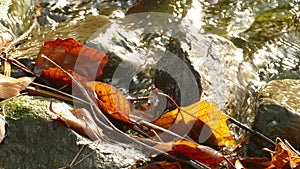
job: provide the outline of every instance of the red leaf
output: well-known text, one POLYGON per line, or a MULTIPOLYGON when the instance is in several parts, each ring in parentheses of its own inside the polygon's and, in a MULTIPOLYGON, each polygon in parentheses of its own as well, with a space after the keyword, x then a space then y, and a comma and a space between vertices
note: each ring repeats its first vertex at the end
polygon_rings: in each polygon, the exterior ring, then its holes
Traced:
POLYGON ((164 143, 159 143, 154 146, 157 149, 167 152, 171 154, 178 153, 188 157, 194 160, 196 160, 212 168, 217 168, 221 166, 226 160, 222 154, 215 150, 207 146, 200 145, 196 143, 188 141, 182 140, 178 140, 180 141, 164 143))
POLYGON ((47 70, 47 69, 55 66, 41 56, 43 54, 59 65, 66 70, 71 70, 84 77, 89 80, 93 80, 97 77, 103 74, 102 71, 108 60, 107 56, 103 52, 92 49, 82 45, 78 43, 72 38, 67 39, 63 40, 59 38, 53 41, 49 41, 45 42, 38 55, 35 65, 34 72, 41 75, 42 69, 47 70))
POLYGON ((172 148, 173 151, 180 153, 186 156, 203 163, 213 168, 218 166, 225 161, 225 159, 223 155, 217 151, 209 147, 186 141, 182 140, 179 141, 178 140, 172 148))

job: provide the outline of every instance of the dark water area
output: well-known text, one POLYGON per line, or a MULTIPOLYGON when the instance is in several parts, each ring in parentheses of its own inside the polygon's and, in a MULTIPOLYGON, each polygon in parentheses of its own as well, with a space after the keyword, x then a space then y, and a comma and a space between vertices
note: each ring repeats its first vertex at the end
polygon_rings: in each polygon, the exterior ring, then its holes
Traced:
MULTIPOLYGON (((173 0, 119 0, 115 1, 93 0, 80 1, 62 0, 41 0, 42 9, 38 21, 39 25, 25 41, 21 42, 15 50, 15 59, 24 58, 33 60, 41 47, 43 41, 60 37, 71 37, 78 38, 80 42, 92 46, 93 34, 101 22, 105 23, 109 21, 92 19, 98 15, 104 15, 113 22, 128 15, 140 12, 161 12, 184 20, 198 30, 197 34, 206 35, 210 34, 219 36, 232 42, 242 54, 242 61, 247 63, 239 70, 248 81, 244 82, 252 85, 244 90, 241 95, 247 95, 232 115, 240 121, 249 125, 253 120, 252 104, 257 91, 261 85, 276 79, 300 79, 300 73, 300 0, 294 0, 212 0, 187 0, 183 1, 173 0), (74 32, 79 26, 81 31, 74 32), (251 78, 257 75, 259 79, 251 78)), ((140 52, 143 56, 134 57, 134 62, 145 63, 145 67, 150 67, 134 77, 130 90, 123 91, 129 96, 148 96, 150 89, 154 87, 153 77, 155 74, 149 65, 158 60, 152 55, 143 53, 146 47, 157 51, 167 49, 166 44, 171 48, 176 46, 165 34, 148 34, 139 39, 130 39, 132 34, 128 33, 124 30, 119 34, 104 34, 103 43, 109 44, 105 47, 113 50, 106 51, 111 58, 117 55, 127 56, 132 49, 140 52), (124 42, 121 46, 127 45, 128 52, 116 47, 112 49, 107 46, 112 45, 119 45, 113 42, 116 37, 122 37, 124 42), (142 44, 125 42, 143 42, 142 44)), ((0 35, 4 35, 15 39, 28 29, 35 14, 35 7, 38 1, 24 0, 0 1, 0 35)), ((110 75, 101 79, 102 80, 111 83, 110 75)), ((176 53, 185 54, 178 49, 171 49, 176 53)), ((218 75, 212 75, 208 73, 213 78, 218 79, 218 75)), ((193 32, 188 32, 192 35, 198 36, 193 32)), ((108 69, 108 75, 113 72, 108 69)), ((118 32, 118 26, 114 31, 118 32)), ((237 135, 241 134, 237 130, 237 135)), ((115 63, 110 66, 113 67, 115 63)))

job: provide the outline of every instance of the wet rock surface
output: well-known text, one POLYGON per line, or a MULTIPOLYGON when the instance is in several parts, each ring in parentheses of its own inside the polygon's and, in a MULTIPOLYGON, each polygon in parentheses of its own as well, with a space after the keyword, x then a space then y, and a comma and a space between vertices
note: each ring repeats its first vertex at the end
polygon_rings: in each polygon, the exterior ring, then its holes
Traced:
MULTIPOLYGON (((284 79, 286 80, 275 80, 270 82, 263 87, 259 93, 257 100, 257 105, 255 121, 254 122, 253 129, 258 131, 262 133, 273 140, 277 137, 288 140, 290 144, 296 148, 296 149, 300 149, 300 137, 299 133, 300 123, 300 110, 299 106, 300 94, 300 80, 284 79)), ((250 146, 249 144, 248 151, 249 155, 257 155, 260 149, 264 147, 268 147, 270 146, 262 142, 258 139, 253 137, 250 141, 250 146)))
MULTIPOLYGON (((130 94, 137 96, 144 96, 148 94, 152 87, 156 87, 168 94, 181 106, 186 106, 200 99, 215 103, 226 113, 236 115, 239 108, 246 96, 249 86, 254 85, 254 81, 259 79, 251 65, 243 60, 243 52, 226 39, 216 35, 203 35, 193 26, 183 21, 174 19, 171 15, 163 14, 154 14, 150 17, 145 14, 135 14, 105 26, 92 36, 86 44, 90 47, 109 53, 110 61, 104 69, 104 75, 101 80, 111 83, 130 92, 130 94), (141 18, 146 18, 148 19, 140 22, 141 18), (145 23, 151 23, 146 28, 145 23)), ((172 103, 167 103, 159 106, 165 106, 169 109, 175 108, 172 103)))
MULTIPOLYGON (((142 160, 146 159, 144 154, 129 145, 121 144, 118 145, 109 143, 102 141, 92 143, 90 140, 79 135, 69 128, 65 127, 62 123, 51 120, 51 114, 48 109, 50 99, 41 97, 21 96, 16 98, 11 99, 1 102, 1 106, 4 107, 6 118, 8 124, 6 128, 7 136, 0 145, 0 156, 1 160, 0 167, 3 168, 54 168, 65 167, 69 165, 83 144, 86 145, 78 160, 75 163, 81 159, 88 156, 88 157, 76 166, 71 168, 129 168, 134 165, 136 160, 142 160)), ((56 101, 54 103, 54 108, 62 111, 70 108, 67 104, 56 101)))

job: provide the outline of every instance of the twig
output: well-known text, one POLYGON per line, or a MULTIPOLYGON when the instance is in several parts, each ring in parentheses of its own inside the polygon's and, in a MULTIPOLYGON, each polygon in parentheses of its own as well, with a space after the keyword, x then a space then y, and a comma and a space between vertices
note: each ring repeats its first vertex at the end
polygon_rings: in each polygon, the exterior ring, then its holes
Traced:
POLYGON ((94 150, 90 153, 81 159, 76 163, 73 165, 76 166, 89 157, 96 152, 96 149, 94 150))
POLYGON ((82 152, 85 147, 85 145, 82 145, 82 146, 79 151, 73 159, 69 166, 70 167, 72 167, 77 159, 78 159, 79 156, 82 152))
POLYGON ((186 138, 179 135, 171 131, 156 125, 146 121, 143 119, 136 116, 130 115, 135 118, 134 120, 136 121, 133 121, 139 125, 142 125, 147 127, 153 129, 163 132, 164 132, 176 138, 180 139, 187 140, 186 138))
POLYGON ((229 121, 235 124, 245 130, 256 136, 259 136, 257 137, 265 141, 275 147, 276 147, 276 143, 272 140, 261 133, 250 128, 246 125, 241 123, 235 119, 227 115, 227 116, 229 119, 229 121))
POLYGON ((31 70, 24 65, 18 61, 12 58, 7 58, 7 54, 3 52, 2 52, 0 56, 0 59, 5 61, 6 62, 7 62, 15 66, 21 70, 31 75, 36 76, 31 70))
POLYGON ((90 104, 86 101, 82 99, 69 94, 51 87, 49 86, 44 85, 37 83, 33 82, 30 84, 35 86, 36 87, 28 86, 26 89, 30 92, 37 93, 48 96, 53 97, 64 100, 71 103, 72 102, 78 102, 80 104, 84 104, 88 105, 90 104), (44 90, 39 88, 44 88, 50 90, 50 91, 44 90), (51 90, 53 92, 50 92, 51 90))

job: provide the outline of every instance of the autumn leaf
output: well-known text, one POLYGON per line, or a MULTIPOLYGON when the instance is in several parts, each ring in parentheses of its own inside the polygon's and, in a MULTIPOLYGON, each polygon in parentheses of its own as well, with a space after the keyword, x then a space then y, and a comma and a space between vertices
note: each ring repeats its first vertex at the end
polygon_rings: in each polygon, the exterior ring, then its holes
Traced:
POLYGON ((0 75, 0 98, 5 99, 19 95, 22 90, 26 89, 27 86, 32 82, 33 82, 34 78, 30 77, 26 77, 16 78, 8 77, 1 74, 0 75))
POLYGON ((277 145, 274 152, 266 148, 262 149, 265 151, 266 151, 270 152, 271 156, 271 162, 269 162, 270 164, 268 168, 282 168, 286 167, 295 168, 300 167, 300 158, 295 151, 293 151, 291 147, 287 144, 283 142, 280 138, 278 138, 276 139, 277 145))
MULTIPOLYGON (((41 77, 47 78, 52 80, 53 81, 57 83, 64 84, 72 85, 72 81, 70 77, 60 69, 58 68, 50 68, 46 70, 42 70, 41 77)), ((68 74, 69 73, 78 80, 83 83, 83 84, 87 82, 87 80, 79 75, 75 73, 71 70, 67 70, 68 74)))
POLYGON ((57 120, 62 122, 67 126, 74 129, 84 136, 87 136, 94 141, 99 139, 99 138, 103 136, 102 131, 97 125, 94 121, 90 114, 87 110, 82 108, 74 109, 66 111, 60 111, 62 110, 58 111, 60 112, 54 111, 52 104, 53 106, 52 100, 50 103, 50 108, 49 106, 50 111, 56 115, 57 116, 52 118, 53 120, 57 120))
POLYGON ((200 101, 185 107, 178 108, 172 111, 166 113, 161 116, 157 119, 153 121, 153 124, 157 125, 164 128, 168 129, 180 135, 188 134, 192 139, 199 143, 203 143, 204 142, 212 146, 236 146, 236 142, 233 138, 226 123, 228 117, 221 112, 217 107, 217 105, 203 101, 200 101))
POLYGON ((123 94, 116 88, 108 84, 100 82, 94 82, 90 81, 92 82, 87 82, 86 85, 93 91, 95 91, 97 99, 97 103, 100 109, 106 114, 120 121, 124 122, 128 124, 132 124, 132 123, 129 119, 130 110, 130 106, 129 103, 123 94))
POLYGON ((157 161, 159 162, 154 162, 146 165, 146 166, 141 167, 140 169, 181 169, 181 166, 179 162, 175 162, 161 161, 157 161))
POLYGON ((93 80, 97 77, 103 74, 102 71, 108 60, 107 56, 103 52, 92 49, 82 45, 78 43, 72 38, 67 39, 63 40, 59 38, 53 41, 49 41, 45 42, 43 46, 40 50, 35 62, 34 72, 40 75, 42 72, 42 70, 46 70, 50 68, 55 66, 44 58, 43 59, 42 54, 46 56, 66 70, 71 70, 89 80, 93 80))
POLYGON ((249 157, 245 158, 241 158, 237 159, 235 163, 236 167, 236 168, 240 168, 236 165, 242 166, 248 169, 253 169, 262 168, 260 169, 266 168, 271 165, 270 164, 268 161, 267 163, 268 159, 267 157, 257 158, 259 157, 249 157))
POLYGON ((178 140, 180 141, 164 143, 160 143, 154 146, 156 148, 162 151, 168 152, 170 154, 178 153, 190 158, 191 159, 196 160, 212 168, 218 168, 224 161, 225 163, 225 159, 223 155, 217 151, 207 146, 200 145, 196 143, 188 141, 182 140, 178 140))

